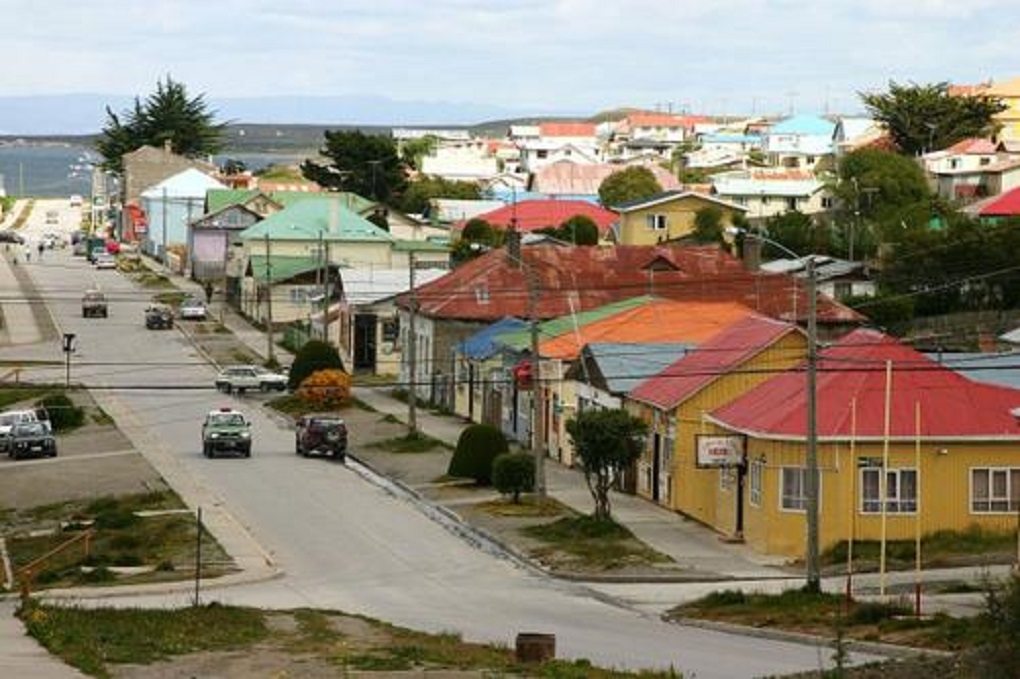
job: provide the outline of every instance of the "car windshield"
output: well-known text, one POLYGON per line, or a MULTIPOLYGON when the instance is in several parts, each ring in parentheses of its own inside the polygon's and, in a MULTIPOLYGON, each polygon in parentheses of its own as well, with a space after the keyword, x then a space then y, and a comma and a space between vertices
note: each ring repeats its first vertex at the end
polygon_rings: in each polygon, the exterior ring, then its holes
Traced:
POLYGON ((330 427, 333 426, 343 425, 344 423, 342 419, 338 418, 316 418, 311 421, 312 426, 330 427))
POLYGON ((244 417, 238 413, 224 413, 212 415, 210 419, 211 423, 217 426, 241 426, 245 424, 244 417))
POLYGON ((17 413, 4 413, 0 415, 0 425, 5 426, 9 426, 14 424, 19 419, 17 413))
POLYGON ((28 422, 26 423, 20 423, 14 426, 13 430, 14 436, 32 436, 44 434, 47 432, 46 427, 43 423, 37 422, 28 422))

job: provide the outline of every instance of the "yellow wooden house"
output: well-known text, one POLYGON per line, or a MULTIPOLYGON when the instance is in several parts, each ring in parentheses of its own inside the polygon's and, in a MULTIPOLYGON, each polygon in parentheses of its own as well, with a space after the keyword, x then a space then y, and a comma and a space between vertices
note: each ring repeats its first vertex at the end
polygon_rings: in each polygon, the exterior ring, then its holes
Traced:
POLYGON ((647 447, 638 463, 636 492, 652 501, 685 514, 728 536, 738 537, 742 533, 741 476, 738 464, 719 464, 718 460, 699 459, 698 444, 706 441, 704 436, 717 433, 716 427, 705 420, 705 414, 738 397, 754 387, 802 362, 806 353, 806 339, 797 326, 754 314, 725 328, 659 374, 646 380, 626 395, 625 406, 628 411, 646 421, 650 426, 647 447))
POLYGON ((663 192, 646 198, 626 202, 611 209, 619 213, 619 222, 613 227, 616 242, 622 245, 651 245, 678 240, 688 236, 694 231, 696 214, 702 210, 712 207, 721 211, 723 228, 732 225, 734 215, 746 213, 745 207, 702 193, 676 190, 663 192))
MULTIPOLYGON (((847 540, 906 540, 944 530, 963 531, 973 526, 995 531, 1016 531, 1020 498, 1020 390, 975 382, 874 330, 856 330, 819 354, 817 389, 817 444, 819 479, 819 544, 822 551, 847 540)), ((716 478, 708 497, 725 506, 736 488, 743 539, 760 552, 791 557, 803 557, 806 545, 807 401, 805 372, 799 368, 774 377, 703 416, 700 449, 705 460, 717 459, 716 478)), ((717 508, 711 524, 727 532, 727 516, 717 508)))
POLYGON ((995 122, 1001 126, 997 136, 999 141, 1015 144, 1020 143, 1020 76, 1006 81, 993 82, 986 88, 978 91, 982 94, 999 99, 1007 108, 994 116, 995 122))

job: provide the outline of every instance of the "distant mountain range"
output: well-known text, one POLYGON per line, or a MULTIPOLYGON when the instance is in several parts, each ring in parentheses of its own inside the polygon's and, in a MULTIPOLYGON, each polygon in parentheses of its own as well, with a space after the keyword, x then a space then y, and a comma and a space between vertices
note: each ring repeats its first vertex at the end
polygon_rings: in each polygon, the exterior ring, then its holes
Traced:
MULTIPOLYGON (((470 126, 486 120, 542 116, 558 117, 566 114, 553 111, 545 112, 517 110, 481 104, 434 101, 400 101, 378 96, 268 96, 258 97, 207 99, 218 120, 236 123, 250 123, 329 126, 470 126)), ((99 133, 107 119, 107 106, 117 114, 133 106, 134 97, 86 93, 80 94, 26 96, 22 97, 0 96, 0 136, 15 136, 89 135, 99 133)))

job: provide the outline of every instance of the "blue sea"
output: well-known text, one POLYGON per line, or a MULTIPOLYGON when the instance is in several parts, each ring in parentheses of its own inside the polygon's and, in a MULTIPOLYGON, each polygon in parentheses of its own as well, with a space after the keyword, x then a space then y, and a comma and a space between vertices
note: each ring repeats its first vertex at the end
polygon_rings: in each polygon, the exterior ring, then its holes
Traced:
MULTIPOLYGON (((88 195, 91 189, 89 165, 100 163, 101 158, 92 148, 68 144, 25 144, 0 145, 0 174, 6 195, 18 197, 61 197, 75 194, 88 195)), ((222 158, 216 157, 213 162, 222 163, 226 157, 242 161, 251 170, 257 170, 272 164, 301 162, 305 157, 263 153, 259 154, 230 153, 222 158)))

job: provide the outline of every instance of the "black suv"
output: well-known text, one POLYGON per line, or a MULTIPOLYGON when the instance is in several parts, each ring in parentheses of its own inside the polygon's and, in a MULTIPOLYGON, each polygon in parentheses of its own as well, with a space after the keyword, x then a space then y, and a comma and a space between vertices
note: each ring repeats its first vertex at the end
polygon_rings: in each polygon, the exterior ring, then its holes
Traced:
POLYGON ((145 325, 147 329, 172 329, 173 325, 173 312, 171 308, 165 305, 150 305, 145 312, 145 325))
POLYGON ((9 455, 17 460, 26 457, 55 457, 57 453, 56 441, 47 422, 43 421, 21 422, 14 425, 11 430, 9 441, 9 455))
POLYGON ((341 462, 345 461, 347 446, 347 428, 344 420, 333 414, 308 414, 299 418, 296 424, 295 441, 296 454, 306 456, 313 453, 317 454, 328 455, 341 462))

